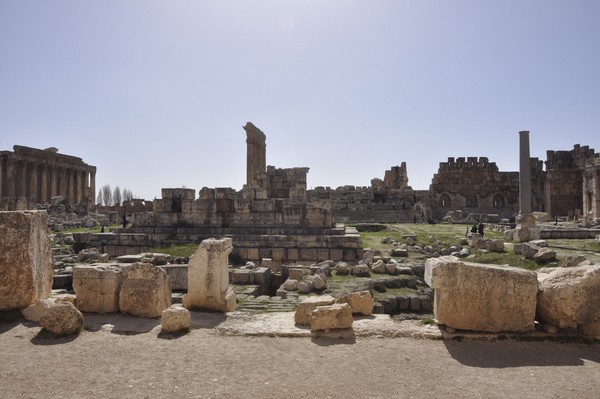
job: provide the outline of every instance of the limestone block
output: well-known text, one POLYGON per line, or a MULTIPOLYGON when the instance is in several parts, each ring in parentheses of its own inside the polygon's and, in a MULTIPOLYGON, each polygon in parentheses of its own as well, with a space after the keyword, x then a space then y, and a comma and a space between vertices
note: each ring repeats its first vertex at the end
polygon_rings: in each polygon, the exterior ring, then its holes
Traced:
POLYGON ((252 272, 254 284, 267 284, 270 282, 271 276, 271 269, 267 267, 259 267, 252 272))
POLYGON ((565 267, 573 267, 577 266, 583 262, 587 260, 587 258, 583 255, 565 255, 563 259, 562 266, 565 267))
POLYGON ((600 320, 600 282, 600 266, 594 265, 561 268, 545 269, 538 274, 539 286, 537 309, 540 321, 551 324, 560 328, 573 328, 577 326, 596 322, 600 320))
POLYGON ((536 263, 546 263, 551 262, 556 260, 556 252, 551 250, 546 247, 544 247, 539 249, 536 253, 533 258, 536 263))
POLYGON ((187 278, 188 280, 188 266, 184 264, 170 264, 168 265, 164 265, 158 266, 168 274, 171 284, 171 289, 174 290, 185 291, 188 287, 187 278))
POLYGON ((535 254, 541 249, 537 246, 530 243, 523 243, 520 247, 520 253, 524 256, 529 259, 534 259, 535 254))
POLYGON ((387 270, 386 267, 385 263, 381 260, 378 260, 371 264, 371 269, 373 272, 374 273, 381 274, 385 274, 387 270))
POLYGON ((298 290, 298 280, 294 279, 288 279, 284 282, 283 287, 286 291, 294 291, 298 290))
POLYGON ((203 240, 191 258, 188 267, 188 292, 183 301, 184 307, 190 309, 196 308, 226 312, 235 311, 236 301, 234 290, 229 286, 228 259, 228 255, 232 250, 232 238, 214 239, 203 240))
POLYGON ((46 312, 48 308, 52 305, 54 301, 50 299, 43 299, 45 300, 38 301, 34 304, 31 305, 22 311, 22 314, 25 319, 37 323, 46 312))
POLYGON ((48 298, 52 288, 54 267, 48 232, 48 217, 46 211, 17 211, 15 212, 0 212, 0 310, 23 309, 41 300, 48 298))
POLYGON ((304 278, 305 270, 302 268, 289 268, 288 271, 288 277, 291 279, 297 280, 299 281, 303 279, 304 278))
POLYGON ((533 330, 535 315, 538 284, 536 273, 518 268, 500 265, 487 265, 463 262, 454 256, 427 259, 425 266, 425 282, 435 290, 434 303, 434 313, 438 322, 456 329, 492 332, 524 332, 533 330))
POLYGON ((370 265, 373 261, 375 255, 374 251, 369 250, 365 250, 365 251, 363 254, 362 260, 363 264, 368 265, 370 265))
POLYGON ((301 294, 307 294, 314 290, 314 286, 311 280, 305 280, 303 281, 299 281, 298 284, 298 292, 301 294))
POLYGON ((406 248, 394 248, 392 251, 391 256, 398 257, 408 257, 408 249, 406 248))
POLYGON ((154 318, 161 316, 163 310, 169 308, 171 304, 171 289, 169 277, 162 269, 151 264, 143 263, 136 263, 123 271, 123 281, 119 295, 119 308, 121 312, 131 314, 135 316, 154 318))
POLYGON ((181 307, 174 307, 167 309, 163 310, 161 316, 161 331, 167 333, 171 333, 189 329, 191 326, 191 314, 188 309, 181 307))
POLYGON ((369 266, 362 264, 357 264, 359 265, 355 265, 350 268, 351 274, 352 274, 358 277, 367 277, 370 275, 370 271, 369 266))
POLYGON ((346 262, 337 262, 334 268, 335 271, 337 275, 348 275, 350 271, 350 268, 346 262))
POLYGON ((311 331, 317 331, 337 329, 344 329, 351 328, 353 323, 352 310, 349 304, 345 303, 335 304, 324 306, 319 306, 310 312, 310 321, 311 331))
POLYGON ((232 274, 232 283, 235 284, 252 284, 253 282, 253 274, 251 270, 247 269, 235 269, 232 274))
POLYGON ((60 302, 51 304, 43 315, 39 320, 40 325, 44 328, 57 336, 61 336, 73 334, 79 331, 83 324, 84 316, 74 305, 69 302, 60 302))
POLYGON ((308 298, 299 303, 296 311, 294 316, 295 324, 300 325, 310 325, 310 316, 311 312, 319 306, 331 305, 335 303, 335 297, 328 295, 322 295, 308 298))
POLYGON ((104 313, 111 313, 119 311, 119 294, 123 280, 123 267, 116 265, 77 265, 73 270, 73 288, 77 296, 77 306, 79 310, 83 312, 104 313))
POLYGON ((349 293, 343 296, 340 300, 340 302, 349 304, 352 310, 353 315, 354 314, 371 315, 372 313, 374 299, 369 291, 362 291, 356 292, 349 293))
POLYGON ((486 245, 488 250, 492 252, 504 252, 504 244, 503 240, 487 240, 487 241, 486 245))
POLYGON ((328 287, 327 286, 327 281, 325 276, 321 274, 316 274, 312 276, 310 276, 306 279, 309 280, 313 285, 314 289, 319 290, 323 290, 328 287))

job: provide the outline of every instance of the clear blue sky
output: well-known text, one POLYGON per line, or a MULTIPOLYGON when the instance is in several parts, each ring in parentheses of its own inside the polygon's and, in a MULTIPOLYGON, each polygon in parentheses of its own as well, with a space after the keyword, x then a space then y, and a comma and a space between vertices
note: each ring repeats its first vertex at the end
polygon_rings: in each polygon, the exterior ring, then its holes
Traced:
POLYGON ((267 134, 267 164, 279 167, 309 166, 308 186, 365 185, 391 167, 406 161, 410 186, 427 190, 438 165, 449 157, 486 156, 504 171, 518 171, 518 130, 531 130, 531 155, 545 160, 546 149, 571 150, 576 143, 600 150, 600 1, 509 0, 495 1, 466 0, 318 1, 166 1, 0 0, 0 150, 11 150, 15 144, 39 148, 58 147, 61 153, 78 156, 98 168, 96 183, 129 188, 138 196, 149 199, 159 196, 161 187, 231 187, 240 190, 245 181, 245 123, 250 120, 267 134))

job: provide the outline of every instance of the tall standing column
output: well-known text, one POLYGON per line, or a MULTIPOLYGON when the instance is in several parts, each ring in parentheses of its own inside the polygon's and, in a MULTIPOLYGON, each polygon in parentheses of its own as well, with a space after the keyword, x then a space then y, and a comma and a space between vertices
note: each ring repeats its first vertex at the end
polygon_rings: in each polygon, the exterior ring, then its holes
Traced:
POLYGON ((531 165, 530 154, 529 135, 529 131, 519 131, 520 139, 520 158, 519 181, 519 193, 520 209, 519 214, 522 218, 531 215, 531 165))
POLYGON ((264 133, 250 122, 246 122, 248 123, 243 127, 246 132, 247 136, 247 186, 256 186, 258 182, 257 174, 266 172, 266 137, 264 133))
POLYGON ((57 195, 58 179, 58 175, 57 170, 55 166, 51 166, 49 170, 50 176, 50 188, 49 201, 54 197, 57 195))
POLYGON ((519 194, 520 210, 516 220, 517 226, 513 234, 513 240, 520 242, 539 239, 541 229, 535 226, 535 219, 531 212, 531 166, 529 140, 529 131, 520 131, 520 148, 519 155, 520 159, 519 182, 519 194))
POLYGON ((40 187, 41 185, 40 202, 43 203, 47 203, 48 201, 48 166, 46 165, 42 165, 41 168, 41 182, 40 187))
POLYGON ((39 203, 38 184, 38 167, 37 163, 31 163, 31 170, 30 191, 30 196, 34 198, 35 203, 39 203))
POLYGON ((19 196, 22 197, 27 197, 27 163, 26 161, 22 161, 20 162, 19 163, 19 196))

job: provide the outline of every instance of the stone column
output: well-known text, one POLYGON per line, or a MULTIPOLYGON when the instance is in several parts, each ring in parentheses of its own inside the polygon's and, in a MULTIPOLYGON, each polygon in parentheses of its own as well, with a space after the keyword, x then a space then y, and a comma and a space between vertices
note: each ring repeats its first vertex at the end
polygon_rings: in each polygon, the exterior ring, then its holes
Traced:
POLYGON ((68 182, 69 186, 68 193, 69 202, 72 204, 76 203, 76 193, 75 189, 76 181, 76 170, 72 169, 68 169, 68 182))
POLYGON ((266 172, 266 137, 264 133, 250 122, 247 122, 245 126, 243 127, 246 132, 247 136, 247 184, 249 187, 254 186, 258 183, 257 174, 266 172))
POLYGON ((30 191, 30 196, 35 198, 34 199, 35 203, 39 203, 38 184, 38 164, 36 163, 31 163, 31 170, 30 191))
POLYGON ((8 159, 7 164, 7 180, 6 184, 7 190, 6 197, 15 197, 17 189, 17 168, 16 161, 12 160, 13 159, 8 159))
POLYGON ((67 171, 64 167, 59 169, 60 181, 60 186, 58 194, 64 197, 68 197, 67 188, 67 171))
POLYGON ((50 191, 48 201, 57 195, 58 179, 58 174, 55 166, 50 166, 49 168, 50 180, 50 191))
POLYGON ((530 154, 529 135, 529 131, 519 131, 520 139, 520 148, 519 191, 519 201, 520 207, 519 216, 526 217, 531 214, 531 165, 530 154))
POLYGON ((48 178, 49 180, 48 171, 48 166, 46 165, 42 165, 41 168, 41 185, 40 202, 44 202, 47 203, 49 199, 48 196, 48 178))
POLYGON ((22 197, 27 197, 27 162, 25 161, 20 161, 19 164, 19 196, 22 197))
POLYGON ((520 141, 520 150, 519 155, 520 159, 519 166, 519 194, 520 210, 516 220, 517 226, 512 237, 514 241, 523 242, 540 238, 540 229, 535 226, 535 219, 531 212, 531 165, 529 139, 529 131, 519 131, 520 141))

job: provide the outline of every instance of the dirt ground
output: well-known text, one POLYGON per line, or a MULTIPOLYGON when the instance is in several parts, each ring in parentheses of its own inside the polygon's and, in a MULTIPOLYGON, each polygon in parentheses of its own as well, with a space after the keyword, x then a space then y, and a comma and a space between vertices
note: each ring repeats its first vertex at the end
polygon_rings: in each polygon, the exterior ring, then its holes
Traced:
POLYGON ((600 394, 600 345, 502 340, 442 340, 438 327, 413 321, 395 322, 383 315, 355 320, 352 333, 341 338, 314 337, 309 330, 295 327, 292 313, 265 315, 232 314, 222 315, 194 312, 192 332, 178 336, 165 336, 160 333, 159 321, 118 315, 105 316, 86 314, 86 329, 79 336, 59 339, 47 336, 36 324, 21 320, 0 325, 0 397, 6 398, 368 398, 598 398, 600 394))

